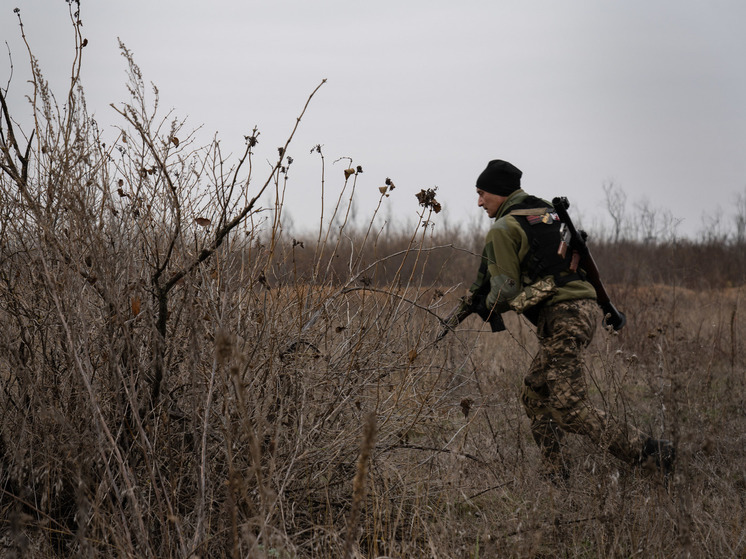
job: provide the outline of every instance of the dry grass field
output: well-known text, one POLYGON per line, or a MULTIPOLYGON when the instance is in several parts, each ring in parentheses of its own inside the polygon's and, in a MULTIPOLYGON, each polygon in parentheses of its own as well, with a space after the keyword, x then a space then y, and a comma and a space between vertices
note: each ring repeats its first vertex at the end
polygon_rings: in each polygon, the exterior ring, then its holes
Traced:
POLYGON ((433 343, 442 316, 455 305, 456 294, 424 286, 344 284, 276 286, 246 265, 240 253, 220 271, 208 266, 182 282, 170 321, 159 397, 153 396, 155 313, 148 297, 128 294, 137 282, 123 282, 119 308, 108 307, 89 281, 67 267, 24 256, 25 266, 4 267, 2 361, 2 542, 7 556, 232 557, 339 557, 345 555, 367 557, 513 557, 742 556, 745 549, 746 496, 744 383, 742 287, 702 292, 662 285, 612 290, 630 322, 618 335, 600 329, 587 354, 594 403, 652 434, 675 440, 679 457, 675 474, 667 486, 653 473, 620 464, 579 437, 570 437, 571 478, 560 486, 543 478, 518 393, 535 347, 533 328, 513 314, 507 317, 508 332, 493 334, 474 316, 437 345, 433 343))
POLYGON ((246 152, 234 160, 224 160, 216 143, 202 148, 172 115, 163 116, 125 47, 131 100, 118 106, 117 138, 109 141, 86 112, 82 91, 74 85, 59 106, 34 63, 34 125, 24 130, 3 93, 0 138, 0 553, 4 557, 234 558, 741 557, 746 556, 746 372, 743 309, 746 295, 743 246, 686 242, 665 245, 599 242, 594 249, 616 305, 627 314, 628 324, 619 334, 598 330, 585 364, 593 403, 654 436, 671 439, 679 452, 674 475, 666 484, 653 472, 618 463, 579 437, 569 437, 570 478, 561 484, 544 478, 518 394, 537 343, 531 325, 513 314, 506 316, 507 331, 495 335, 474 316, 436 344, 439 327, 475 274, 480 231, 432 232, 438 207, 431 192, 420 193, 420 220, 412 231, 385 235, 380 228, 347 224, 358 168, 346 170, 339 203, 324 216, 318 235, 296 240, 283 232, 282 209, 292 133, 265 177, 252 165, 258 132, 246 137, 246 152), (259 199, 274 192, 275 207, 260 213, 259 199))

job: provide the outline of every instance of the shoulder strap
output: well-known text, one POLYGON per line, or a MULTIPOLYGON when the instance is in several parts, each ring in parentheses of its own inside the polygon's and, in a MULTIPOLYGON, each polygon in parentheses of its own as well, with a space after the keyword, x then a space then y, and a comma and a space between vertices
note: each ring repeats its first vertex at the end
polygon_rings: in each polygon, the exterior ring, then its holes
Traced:
POLYGON ((550 203, 535 196, 529 195, 519 203, 515 205, 509 210, 507 215, 526 216, 538 216, 546 214, 548 212, 553 212, 554 210, 550 203))
POLYGON ((541 207, 539 208, 526 208, 516 209, 509 212, 508 215, 527 216, 535 216, 542 215, 553 210, 549 207, 541 207))

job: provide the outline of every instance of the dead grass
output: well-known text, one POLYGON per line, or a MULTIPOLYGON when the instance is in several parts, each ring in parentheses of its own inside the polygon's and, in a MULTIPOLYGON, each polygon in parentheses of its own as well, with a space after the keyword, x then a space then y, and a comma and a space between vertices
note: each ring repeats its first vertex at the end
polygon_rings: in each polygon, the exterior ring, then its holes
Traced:
MULTIPOLYGON (((114 319, 88 282, 62 264, 46 272, 27 263, 45 264, 28 255, 6 269, 3 305, 3 478, 6 550, 49 557, 66 548, 77 555, 232 556, 336 557, 344 550, 365 416, 374 413, 377 434, 359 503, 359 533, 352 550, 363 556, 431 557, 548 556, 737 556, 744 551, 744 363, 728 336, 743 340, 743 326, 738 316, 739 289, 698 293, 664 286, 614 291, 630 322, 619 335, 599 331, 588 353, 588 372, 598 389, 591 394, 597 403, 654 435, 674 438, 680 455, 675 476, 667 488, 651 474, 621 465, 579 438, 570 438, 571 479, 558 487, 539 476, 538 459, 517 394, 536 345, 530 326, 516 316, 507 316, 508 332, 494 335, 474 316, 437 346, 431 343, 440 325, 431 312, 443 314, 455 303, 455 293, 439 299, 430 288, 312 286, 275 287, 199 272, 179 290, 177 316, 172 315, 162 400, 148 413, 151 362, 148 333, 155 329, 146 300, 136 317, 127 298, 114 319)), ((225 252, 224 274, 242 269, 225 252)))
MULTIPOLYGON (((536 346, 532 328, 516 316, 506 316, 508 331, 494 336, 475 316, 438 344, 433 343, 441 322, 475 272, 475 233, 432 235, 435 203, 423 204, 414 232, 390 237, 331 218, 311 241, 286 238, 281 217, 292 133, 267 177, 257 177, 252 164, 258 131, 247 137, 247 151, 233 164, 221 157, 218 144, 197 148, 179 120, 161 116, 129 52, 122 47, 129 69, 131 99, 120 107, 119 134, 112 144, 87 116, 81 90, 74 87, 59 108, 35 66, 34 136, 20 129, 7 106, 0 122, 2 158, 0 189, 0 496, 2 556, 14 557, 432 557, 738 557, 746 554, 746 462, 742 290, 720 273, 710 283, 701 271, 717 270, 716 261, 700 269, 697 283, 649 282, 653 257, 632 282, 613 274, 612 296, 629 320, 621 334, 598 333, 587 355, 594 402, 655 436, 672 438, 680 453, 675 476, 667 486, 649 472, 624 467, 579 438, 570 438, 571 478, 558 487, 538 474, 538 455, 517 395, 536 346), (276 204, 270 219, 255 204, 264 192, 274 192, 276 204)), ((340 189, 353 190, 358 171, 351 164, 340 189)), ((350 215, 341 195, 334 216, 350 215)), ((663 271, 671 260, 659 257, 663 271)))

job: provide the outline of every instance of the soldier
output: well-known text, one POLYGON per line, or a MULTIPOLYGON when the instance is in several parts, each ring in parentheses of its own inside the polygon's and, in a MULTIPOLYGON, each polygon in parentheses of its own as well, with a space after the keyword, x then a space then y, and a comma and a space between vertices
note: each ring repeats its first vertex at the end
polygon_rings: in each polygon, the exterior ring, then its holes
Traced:
POLYGON ((531 432, 542 454, 544 469, 550 477, 567 477, 567 466, 562 454, 561 442, 566 432, 584 435, 619 459, 631 465, 652 464, 667 476, 672 469, 675 453, 671 442, 650 438, 632 426, 618 421, 589 402, 583 370, 582 355, 594 335, 597 317, 596 291, 578 264, 576 252, 562 249, 561 223, 551 204, 520 189, 521 171, 506 161, 492 160, 476 181, 478 204, 494 222, 487 234, 477 279, 455 313, 447 319, 440 338, 473 311, 491 323, 493 331, 504 329, 499 315, 509 310, 522 314, 536 326, 539 349, 524 380, 521 400, 531 423, 531 432))

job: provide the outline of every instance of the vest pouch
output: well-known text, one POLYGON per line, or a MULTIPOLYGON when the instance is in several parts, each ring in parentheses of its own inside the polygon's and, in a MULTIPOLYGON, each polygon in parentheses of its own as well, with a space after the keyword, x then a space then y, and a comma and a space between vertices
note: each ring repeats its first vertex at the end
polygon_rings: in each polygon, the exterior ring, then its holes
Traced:
POLYGON ((509 305, 516 313, 523 313, 528 309, 537 305, 543 302, 557 293, 555 281, 553 276, 548 276, 536 282, 525 287, 522 292, 518 294, 515 298, 510 301, 509 305))

